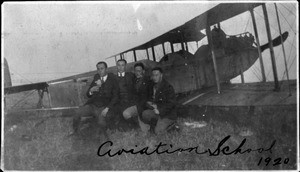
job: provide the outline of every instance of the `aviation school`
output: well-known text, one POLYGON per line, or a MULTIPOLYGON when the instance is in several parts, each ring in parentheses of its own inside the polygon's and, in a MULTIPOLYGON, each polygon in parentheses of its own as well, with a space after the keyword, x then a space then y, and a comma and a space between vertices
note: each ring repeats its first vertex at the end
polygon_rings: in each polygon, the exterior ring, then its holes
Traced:
POLYGON ((297 136, 297 117, 298 77, 297 73, 298 13, 297 2, 255 3, 207 3, 191 2, 187 3, 141 2, 100 3, 90 2, 86 3, 5 3, 1 6, 3 10, 2 47, 2 69, 3 77, 2 122, 1 169, 6 170, 254 170, 298 170, 299 166, 297 136))

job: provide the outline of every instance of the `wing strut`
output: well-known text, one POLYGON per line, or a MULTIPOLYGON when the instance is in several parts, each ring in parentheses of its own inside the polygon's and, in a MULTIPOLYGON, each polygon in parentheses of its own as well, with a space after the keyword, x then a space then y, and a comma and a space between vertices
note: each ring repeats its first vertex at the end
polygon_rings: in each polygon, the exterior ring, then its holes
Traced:
POLYGON ((188 53, 189 51, 188 46, 188 42, 185 42, 185 48, 188 53))
POLYGON ((262 82, 266 82, 266 78, 265 73, 263 61, 261 53, 260 43, 258 35, 257 27, 255 18, 254 13, 252 8, 250 11, 250 12, 252 20, 254 30, 256 43, 257 43, 257 47, 258 51, 260 64, 262 77, 262 82))
MULTIPOLYGON (((212 56, 213 64, 215 73, 215 77, 217 85, 217 91, 219 95, 220 93, 220 86, 219 75, 217 67, 216 59, 215 55, 214 48, 211 35, 210 25, 208 24, 206 26, 206 32, 208 40, 208 45, 210 45, 210 48, 212 56)), ((206 21, 208 22, 208 20, 206 21)))
POLYGON ((271 35, 269 22, 268 15, 267 11, 266 6, 267 5, 263 4, 262 7, 265 20, 265 22, 267 33, 269 45, 271 58, 273 73, 274 77, 275 87, 274 91, 279 91, 280 89, 278 79, 276 64, 275 57, 274 53, 272 40, 271 35))
POLYGON ((162 43, 163 53, 165 57, 166 53, 164 43, 162 43))
POLYGON ((147 57, 148 61, 149 59, 149 54, 148 49, 146 49, 147 57))
POLYGON ((282 48, 284 57, 285 66, 287 77, 288 84, 289 90, 289 96, 291 96, 291 90, 289 82, 289 77, 287 65, 286 55, 284 46, 283 42, 283 38, 282 35, 280 22, 279 18, 278 11, 276 3, 274 3, 276 11, 276 13, 278 24, 279 30, 281 41, 282 48))
POLYGON ((136 63, 137 59, 136 54, 136 50, 133 50, 134 56, 134 60, 136 63))
POLYGON ((154 48, 154 46, 151 47, 152 51, 153 61, 156 61, 155 53, 154 48))
POLYGON ((170 42, 171 50, 172 53, 174 53, 174 46, 172 42, 170 42))

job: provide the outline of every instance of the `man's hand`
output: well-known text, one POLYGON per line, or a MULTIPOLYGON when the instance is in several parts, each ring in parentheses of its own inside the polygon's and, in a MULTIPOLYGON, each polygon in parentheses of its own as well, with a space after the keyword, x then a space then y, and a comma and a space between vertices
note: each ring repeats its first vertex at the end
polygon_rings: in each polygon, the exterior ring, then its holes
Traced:
POLYGON ((109 109, 107 106, 104 110, 103 108, 103 112, 102 110, 101 114, 104 118, 106 116, 109 109))
POLYGON ((150 101, 147 101, 147 104, 150 106, 154 103, 150 101))
POLYGON ((157 109, 157 105, 155 104, 150 105, 155 109, 157 109))
POLYGON ((99 79, 96 81, 94 82, 99 86, 97 87, 101 87, 102 83, 100 79, 99 79))
POLYGON ((99 86, 93 86, 90 90, 91 95, 94 91, 95 92, 99 90, 99 86))
POLYGON ((159 115, 160 113, 158 109, 156 108, 153 110, 156 115, 159 115))

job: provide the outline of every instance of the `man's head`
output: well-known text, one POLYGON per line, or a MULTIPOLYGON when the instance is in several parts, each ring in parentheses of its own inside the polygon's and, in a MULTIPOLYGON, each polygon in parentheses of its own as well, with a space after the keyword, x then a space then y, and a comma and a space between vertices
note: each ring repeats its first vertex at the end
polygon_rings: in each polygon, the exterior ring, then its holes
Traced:
POLYGON ((144 75, 145 71, 143 63, 136 63, 134 66, 134 72, 136 77, 138 78, 142 78, 144 75))
POLYGON ((162 81, 163 73, 162 69, 160 67, 156 67, 152 69, 152 79, 154 83, 158 83, 162 81))
POLYGON ((97 68, 97 72, 100 76, 101 77, 105 76, 107 73, 107 63, 103 61, 99 61, 101 62, 98 62, 96 66, 97 68))
POLYGON ((121 73, 125 72, 127 61, 124 59, 119 59, 117 62, 117 69, 119 73, 121 73))

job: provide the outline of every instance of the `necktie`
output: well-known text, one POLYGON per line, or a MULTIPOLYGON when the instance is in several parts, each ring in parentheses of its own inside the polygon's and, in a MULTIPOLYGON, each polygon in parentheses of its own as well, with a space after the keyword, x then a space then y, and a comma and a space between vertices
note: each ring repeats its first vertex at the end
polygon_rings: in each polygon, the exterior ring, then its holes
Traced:
POLYGON ((142 79, 138 78, 137 77, 135 87, 137 91, 140 87, 141 85, 141 80, 142 79))
POLYGON ((153 90, 153 99, 155 99, 155 95, 157 90, 157 85, 158 84, 154 85, 153 90))
POLYGON ((105 83, 104 82, 104 77, 100 77, 102 78, 99 80, 101 80, 101 84, 105 83))

